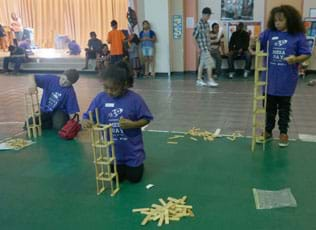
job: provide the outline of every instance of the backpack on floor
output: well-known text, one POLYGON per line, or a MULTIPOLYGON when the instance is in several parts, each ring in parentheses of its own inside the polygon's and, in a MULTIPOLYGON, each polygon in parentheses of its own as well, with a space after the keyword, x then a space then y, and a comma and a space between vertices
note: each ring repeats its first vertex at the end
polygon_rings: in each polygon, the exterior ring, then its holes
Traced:
POLYGON ((67 121, 67 122, 59 132, 58 132, 60 137, 67 140, 71 140, 72 139, 77 135, 81 128, 81 125, 79 123, 79 115, 77 114, 75 114, 73 118, 67 121))

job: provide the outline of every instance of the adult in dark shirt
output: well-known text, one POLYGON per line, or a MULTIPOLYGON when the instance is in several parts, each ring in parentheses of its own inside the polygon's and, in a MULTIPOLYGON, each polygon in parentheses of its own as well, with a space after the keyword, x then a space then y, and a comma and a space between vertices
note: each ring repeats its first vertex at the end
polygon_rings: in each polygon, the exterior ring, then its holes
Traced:
POLYGON ((229 42, 228 64, 229 66, 229 77, 232 78, 234 77, 234 60, 237 59, 241 59, 239 58, 245 59, 245 66, 244 77, 246 78, 248 77, 250 73, 251 63, 251 55, 248 50, 249 45, 250 37, 248 32, 244 30, 244 23, 240 22, 237 27, 237 29, 232 35, 229 42))
POLYGON ((97 53, 102 49, 102 45, 103 45, 101 40, 97 38, 97 36, 95 32, 90 32, 90 38, 88 42, 88 48, 85 49, 86 53, 85 67, 82 69, 88 69, 88 65, 89 59, 96 59, 97 53))
POLYGON ((10 45, 9 48, 10 55, 9 57, 5 57, 3 61, 3 68, 2 72, 5 73, 10 71, 9 68, 9 64, 11 61, 14 65, 14 74, 16 74, 19 72, 21 64, 26 61, 26 56, 25 49, 24 49, 20 47, 10 45))

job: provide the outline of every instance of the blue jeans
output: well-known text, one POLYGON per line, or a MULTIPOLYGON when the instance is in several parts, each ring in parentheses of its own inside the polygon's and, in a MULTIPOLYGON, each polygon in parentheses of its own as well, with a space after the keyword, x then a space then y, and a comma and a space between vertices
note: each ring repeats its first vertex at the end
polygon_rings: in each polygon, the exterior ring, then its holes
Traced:
POLYGON ((220 52, 218 49, 214 49, 216 50, 212 50, 210 51, 211 55, 215 61, 216 65, 215 63, 216 69, 216 73, 219 77, 221 75, 221 71, 222 59, 220 52))
POLYGON ((21 64, 25 62, 25 58, 23 57, 5 57, 3 61, 3 69, 4 71, 8 71, 9 69, 8 67, 10 62, 14 63, 14 72, 19 72, 21 64))
POLYGON ((121 61, 122 61, 123 57, 123 55, 111 55, 110 58, 110 62, 111 64, 115 64, 121 61))
MULTIPOLYGON (((64 112, 60 110, 57 110, 53 112, 44 113, 46 112, 41 112, 41 119, 40 117, 42 124, 42 129, 51 129, 60 130, 67 122, 70 118, 69 115, 64 112)), ((29 118, 29 124, 33 124, 33 122, 32 118, 29 118)), ((35 121, 38 122, 38 119, 35 121)))
POLYGON ((245 71, 246 70, 250 71, 251 67, 251 53, 250 55, 249 51, 243 51, 242 54, 238 54, 240 53, 236 50, 237 51, 230 51, 228 55, 228 58, 229 72, 234 72, 234 60, 237 59, 244 59, 246 63, 245 67, 245 71))

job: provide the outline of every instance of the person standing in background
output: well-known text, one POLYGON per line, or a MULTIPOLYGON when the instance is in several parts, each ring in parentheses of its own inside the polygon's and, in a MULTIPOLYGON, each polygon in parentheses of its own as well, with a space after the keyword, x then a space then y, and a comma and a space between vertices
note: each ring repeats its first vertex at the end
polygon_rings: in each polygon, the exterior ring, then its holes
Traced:
POLYGON ((118 24, 116 20, 112 20, 111 22, 111 26, 112 30, 108 33, 107 41, 109 45, 110 43, 110 56, 111 56, 110 60, 111 64, 114 64, 120 62, 123 58, 123 43, 126 38, 123 32, 119 30, 118 29, 118 24))
POLYGON ((11 21, 10 25, 11 31, 13 31, 15 35, 15 38, 18 40, 16 41, 21 41, 23 38, 23 28, 21 18, 17 16, 13 11, 11 14, 11 21))
POLYGON ((202 11, 202 16, 201 18, 195 26, 194 29, 193 36, 196 42, 200 52, 200 59, 199 63, 197 79, 196 84, 198 86, 204 86, 217 87, 219 83, 216 83, 212 77, 212 68, 214 65, 214 61, 212 57, 211 58, 210 49, 211 44, 210 37, 210 27, 208 23, 208 21, 212 13, 210 8, 209 7, 205 7, 202 11), (204 66, 206 68, 207 68, 208 80, 206 84, 202 79, 202 74, 204 66))
POLYGON ((151 29, 149 21, 145 20, 144 22, 143 20, 143 29, 140 33, 139 36, 141 44, 141 48, 144 60, 144 77, 145 77, 149 76, 149 70, 151 67, 151 73, 150 75, 155 78, 155 74, 154 55, 154 45, 157 39, 156 40, 156 35, 154 31, 152 30, 151 29))

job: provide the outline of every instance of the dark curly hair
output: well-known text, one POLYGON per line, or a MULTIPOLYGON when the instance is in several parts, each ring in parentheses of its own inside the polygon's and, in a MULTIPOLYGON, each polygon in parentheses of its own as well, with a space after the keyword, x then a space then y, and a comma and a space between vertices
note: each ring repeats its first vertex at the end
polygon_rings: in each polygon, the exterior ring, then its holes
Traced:
POLYGON ((268 28, 272 30, 277 30, 275 26, 275 15, 278 14, 282 13, 286 19, 288 33, 293 34, 303 32, 301 33, 305 33, 305 28, 302 19, 301 15, 298 10, 293 7, 294 6, 286 5, 281 5, 277 7, 276 7, 271 10, 267 25, 268 28))

